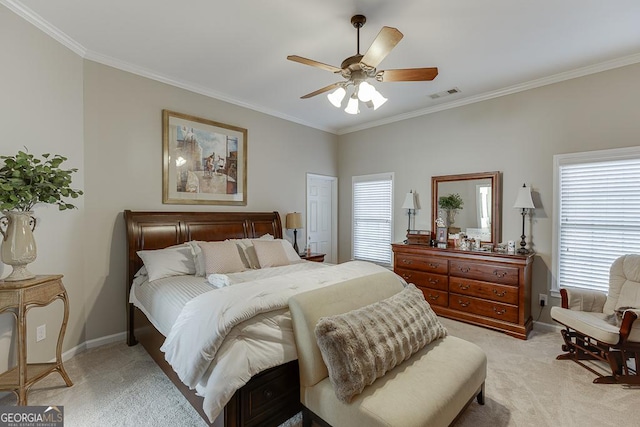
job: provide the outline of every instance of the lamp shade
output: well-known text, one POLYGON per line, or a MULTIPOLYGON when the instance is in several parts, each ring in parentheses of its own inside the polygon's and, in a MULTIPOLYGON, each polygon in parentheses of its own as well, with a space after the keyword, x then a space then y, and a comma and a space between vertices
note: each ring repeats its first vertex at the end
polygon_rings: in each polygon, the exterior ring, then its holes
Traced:
POLYGON ((286 216, 286 225, 285 225, 287 229, 299 229, 303 228, 302 225, 302 217, 301 213, 295 212, 293 213, 288 213, 286 216))
POLYGON ((526 187, 526 184, 523 185, 519 190, 515 203, 513 207, 523 209, 535 209, 535 206, 532 199, 530 187, 526 187))
POLYGON ((402 209, 416 209, 415 194, 411 190, 408 194, 407 192, 404 202, 402 206, 402 209))

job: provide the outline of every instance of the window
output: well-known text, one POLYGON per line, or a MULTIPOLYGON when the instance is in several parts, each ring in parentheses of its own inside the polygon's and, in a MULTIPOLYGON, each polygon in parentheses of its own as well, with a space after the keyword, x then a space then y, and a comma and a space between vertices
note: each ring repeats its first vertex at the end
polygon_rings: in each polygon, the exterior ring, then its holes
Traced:
POLYGON ((379 174, 353 177, 352 182, 353 191, 352 258, 356 260, 362 260, 390 266, 392 257, 391 247, 392 233, 392 225, 393 173, 379 174))
POLYGON ((609 269, 613 261, 621 255, 629 253, 640 253, 640 150, 637 146, 626 149, 607 150, 554 156, 554 187, 555 191, 554 216, 554 278, 551 291, 558 292, 560 287, 571 286, 608 292, 609 269))

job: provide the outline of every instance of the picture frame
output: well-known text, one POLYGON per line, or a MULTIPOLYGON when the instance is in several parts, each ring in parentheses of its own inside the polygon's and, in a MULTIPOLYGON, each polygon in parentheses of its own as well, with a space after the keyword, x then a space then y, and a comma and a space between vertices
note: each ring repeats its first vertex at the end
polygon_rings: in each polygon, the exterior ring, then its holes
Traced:
POLYGON ((448 236, 447 227, 437 227, 437 230, 436 239, 438 243, 444 243, 446 244, 448 240, 448 236))
POLYGON ((163 204, 199 204, 247 206, 247 129, 218 122, 211 120, 167 110, 162 111, 163 156, 163 204))

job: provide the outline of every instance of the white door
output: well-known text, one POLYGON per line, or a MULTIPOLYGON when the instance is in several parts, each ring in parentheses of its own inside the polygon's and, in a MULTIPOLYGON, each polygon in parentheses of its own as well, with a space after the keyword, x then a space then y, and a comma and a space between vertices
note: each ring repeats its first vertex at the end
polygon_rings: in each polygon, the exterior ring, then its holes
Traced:
POLYGON ((307 174, 307 240, 306 244, 311 247, 311 252, 325 254, 325 262, 333 263, 337 263, 337 178, 333 177, 311 174, 307 174))

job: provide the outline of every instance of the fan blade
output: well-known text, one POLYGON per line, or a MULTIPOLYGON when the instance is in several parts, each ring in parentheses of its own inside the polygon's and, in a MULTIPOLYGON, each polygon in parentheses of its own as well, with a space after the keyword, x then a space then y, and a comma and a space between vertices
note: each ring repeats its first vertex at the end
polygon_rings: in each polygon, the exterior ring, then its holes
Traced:
POLYGON ((305 95, 300 98, 303 99, 307 99, 320 94, 331 90, 340 86, 340 83, 334 83, 310 93, 305 95))
POLYGON ((300 63, 306 65, 312 66, 336 73, 340 73, 342 70, 334 66, 326 64, 316 61, 295 55, 291 55, 287 56, 288 60, 300 63))
POLYGON ((361 60, 361 62, 371 67, 376 68, 379 64, 391 51, 403 37, 403 35, 398 29, 384 26, 381 30, 361 60))
POLYGON ((438 74, 438 67, 432 67, 430 68, 418 68, 406 69, 384 70, 377 73, 376 80, 383 82, 412 81, 432 81, 438 74))

